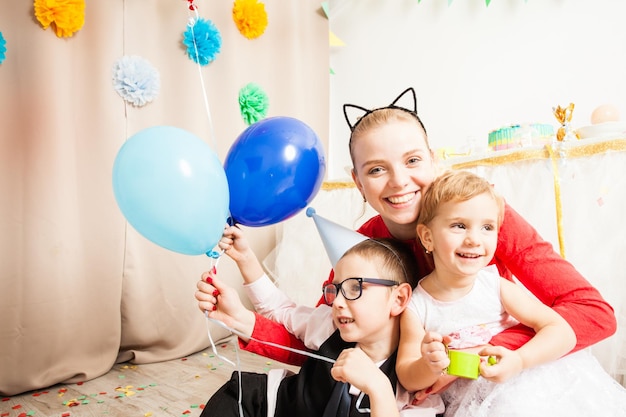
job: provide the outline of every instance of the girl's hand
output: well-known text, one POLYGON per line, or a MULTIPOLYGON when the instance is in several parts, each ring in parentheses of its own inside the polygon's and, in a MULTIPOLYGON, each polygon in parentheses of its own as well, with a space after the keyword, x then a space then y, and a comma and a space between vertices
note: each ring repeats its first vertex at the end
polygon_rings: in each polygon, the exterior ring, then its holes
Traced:
POLYGON ((479 355, 489 357, 481 361, 479 368, 481 376, 493 382, 503 382, 519 373, 523 370, 523 361, 521 357, 517 352, 498 346, 489 346, 479 351, 479 355))
POLYGON ((438 375, 445 371, 450 362, 446 349, 443 336, 435 332, 427 332, 422 340, 421 349, 422 357, 428 367, 434 374, 438 375))

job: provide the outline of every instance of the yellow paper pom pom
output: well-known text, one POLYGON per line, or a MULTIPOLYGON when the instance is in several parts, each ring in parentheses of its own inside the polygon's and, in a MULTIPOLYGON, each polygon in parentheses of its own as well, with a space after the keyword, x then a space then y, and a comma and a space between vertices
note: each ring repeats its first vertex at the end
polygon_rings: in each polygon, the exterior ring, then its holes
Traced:
POLYGON ((58 37, 71 37, 76 32, 81 29, 84 24, 84 20, 85 0, 34 0, 34 7, 35 16, 45 30, 51 25, 58 37))
POLYGON ((264 4, 255 0, 235 0, 232 11, 233 19, 238 29, 242 35, 249 39, 257 38, 263 34, 268 24, 267 14, 264 7, 264 4))

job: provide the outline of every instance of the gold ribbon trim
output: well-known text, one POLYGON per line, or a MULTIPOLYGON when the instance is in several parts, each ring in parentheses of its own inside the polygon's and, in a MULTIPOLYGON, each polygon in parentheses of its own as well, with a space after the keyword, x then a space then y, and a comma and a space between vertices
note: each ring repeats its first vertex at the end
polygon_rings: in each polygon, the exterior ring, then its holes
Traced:
POLYGON ((565 251, 563 234, 562 219, 562 204, 560 184, 560 177, 558 169, 557 154, 554 153, 554 148, 550 145, 546 145, 546 149, 551 158, 551 162, 553 175, 553 179, 555 194, 556 217, 557 225, 558 238, 560 253, 561 257, 565 259, 565 251))
POLYGON ((325 191, 340 189, 354 188, 357 186, 352 182, 341 182, 337 181, 339 182, 323 182, 321 189, 325 191))
MULTIPOLYGON (((472 168, 480 166, 492 166, 523 161, 542 159, 551 159, 552 157, 546 146, 542 149, 522 150, 500 155, 453 164, 451 166, 452 169, 463 169, 472 168)), ((626 151, 626 139, 616 139, 607 141, 584 144, 580 144, 586 140, 571 142, 575 145, 569 145, 562 143, 562 149, 554 157, 558 159, 569 158, 576 158, 589 156, 610 151, 626 151)))

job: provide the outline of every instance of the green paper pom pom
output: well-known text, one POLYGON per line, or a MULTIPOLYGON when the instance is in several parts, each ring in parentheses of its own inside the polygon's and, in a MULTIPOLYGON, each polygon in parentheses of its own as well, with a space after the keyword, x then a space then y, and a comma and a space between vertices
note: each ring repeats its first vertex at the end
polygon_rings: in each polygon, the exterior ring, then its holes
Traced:
POLYGON ((241 115, 247 125, 250 125, 262 119, 266 116, 269 105, 268 96, 259 85, 250 82, 239 91, 239 102, 241 115))

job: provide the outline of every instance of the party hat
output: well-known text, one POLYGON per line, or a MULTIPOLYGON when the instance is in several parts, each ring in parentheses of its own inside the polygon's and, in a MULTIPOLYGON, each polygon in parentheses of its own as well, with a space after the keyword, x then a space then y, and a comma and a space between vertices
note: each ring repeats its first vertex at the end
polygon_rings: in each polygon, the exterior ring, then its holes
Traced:
POLYGON ((362 241, 369 238, 353 230, 333 222, 317 215, 314 208, 310 207, 306 211, 306 215, 313 218, 333 268, 346 251, 362 241))

